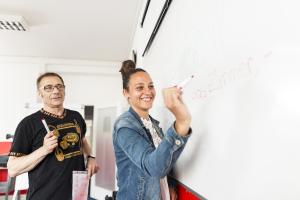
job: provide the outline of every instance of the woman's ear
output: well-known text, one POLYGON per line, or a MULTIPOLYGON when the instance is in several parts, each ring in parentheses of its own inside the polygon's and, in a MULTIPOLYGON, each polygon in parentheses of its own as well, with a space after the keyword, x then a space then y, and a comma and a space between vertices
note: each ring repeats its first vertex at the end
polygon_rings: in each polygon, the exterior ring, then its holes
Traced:
POLYGON ((127 100, 128 101, 129 101, 129 97, 130 99, 128 91, 125 89, 123 89, 123 95, 127 100))
POLYGON ((123 96, 127 98, 129 95, 126 89, 123 89, 123 96))

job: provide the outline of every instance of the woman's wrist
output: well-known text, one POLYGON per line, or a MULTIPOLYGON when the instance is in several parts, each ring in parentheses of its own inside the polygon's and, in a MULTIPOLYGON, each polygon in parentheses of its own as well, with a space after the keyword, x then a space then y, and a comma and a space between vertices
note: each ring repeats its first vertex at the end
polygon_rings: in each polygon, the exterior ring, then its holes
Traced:
POLYGON ((180 123, 176 121, 175 122, 175 127, 174 125, 175 130, 178 134, 182 136, 186 136, 189 132, 190 126, 190 122, 180 123))

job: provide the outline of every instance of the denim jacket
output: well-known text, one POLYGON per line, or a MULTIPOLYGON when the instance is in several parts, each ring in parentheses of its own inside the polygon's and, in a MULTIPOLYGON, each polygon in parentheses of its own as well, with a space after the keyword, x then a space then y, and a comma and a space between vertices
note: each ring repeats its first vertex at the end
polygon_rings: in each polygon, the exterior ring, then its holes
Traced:
POLYGON ((161 200, 160 183, 160 179, 168 175, 169 171, 171 170, 179 156, 182 152, 188 139, 190 134, 184 137, 178 135, 172 125, 164 136, 161 128, 159 126, 159 122, 150 117, 154 127, 161 138, 163 138, 159 146, 155 149, 150 133, 144 126, 137 113, 131 108, 127 112, 123 113, 116 121, 114 125, 113 136, 113 144, 115 153, 117 169, 117 175, 118 187, 117 200, 161 200))

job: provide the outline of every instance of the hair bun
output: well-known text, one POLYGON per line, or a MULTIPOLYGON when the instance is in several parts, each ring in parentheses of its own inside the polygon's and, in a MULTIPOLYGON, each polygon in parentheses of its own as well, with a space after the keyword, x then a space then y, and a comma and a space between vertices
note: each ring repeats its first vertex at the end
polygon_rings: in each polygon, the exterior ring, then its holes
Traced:
POLYGON ((119 69, 119 73, 120 71, 123 77, 127 75, 129 73, 136 68, 136 65, 134 61, 130 60, 126 60, 122 62, 122 66, 120 70, 119 69))

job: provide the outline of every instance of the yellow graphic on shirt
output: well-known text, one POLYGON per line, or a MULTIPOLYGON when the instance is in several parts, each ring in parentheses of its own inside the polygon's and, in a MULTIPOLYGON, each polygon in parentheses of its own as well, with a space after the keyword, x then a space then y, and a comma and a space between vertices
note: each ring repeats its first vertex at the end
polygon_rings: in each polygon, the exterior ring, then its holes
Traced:
POLYGON ((63 161, 64 159, 64 154, 60 148, 58 147, 56 147, 55 151, 55 155, 58 161, 63 161))
POLYGON ((82 150, 81 145, 82 147, 81 140, 81 129, 79 125, 75 119, 73 123, 58 124, 60 125, 55 126, 57 127, 49 125, 50 130, 52 130, 54 134, 58 139, 58 144, 59 144, 56 148, 54 153, 55 153, 56 158, 58 161, 62 161, 65 159, 80 155, 82 155, 82 150))
POLYGON ((73 146, 78 142, 79 138, 77 133, 69 133, 63 137, 61 142, 60 143, 60 147, 63 147, 61 148, 66 149, 71 145, 73 146))
POLYGON ((56 135, 57 139, 59 137, 59 133, 57 129, 54 128, 53 133, 55 137, 56 135))

